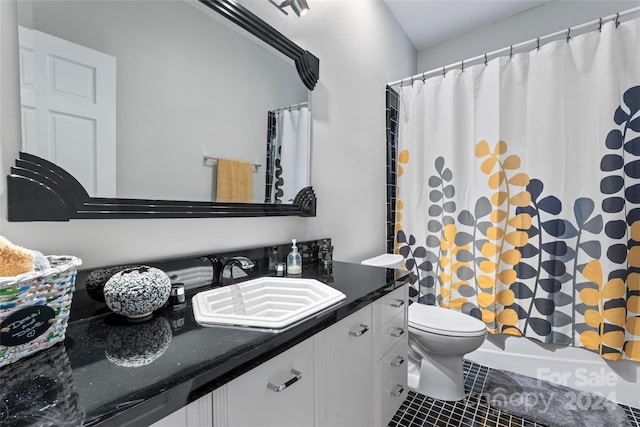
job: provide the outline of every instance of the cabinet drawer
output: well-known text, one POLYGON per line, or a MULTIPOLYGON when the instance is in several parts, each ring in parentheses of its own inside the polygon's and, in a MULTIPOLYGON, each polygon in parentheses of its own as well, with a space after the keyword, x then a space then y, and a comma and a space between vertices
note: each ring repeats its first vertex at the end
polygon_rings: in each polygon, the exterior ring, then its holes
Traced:
POLYGON ((376 342, 375 351, 375 360, 378 361, 398 342, 402 339, 406 339, 407 333, 408 333, 406 319, 405 311, 403 310, 390 320, 381 326, 379 333, 379 338, 376 342))
POLYGON ((384 296, 377 301, 374 306, 374 319, 376 319, 376 329, 381 327, 390 320, 406 309, 406 298, 407 286, 402 287, 397 289, 384 296))
POLYGON ((407 338, 405 337, 398 342, 378 363, 378 367, 381 371, 381 388, 380 392, 381 400, 381 417, 382 425, 386 426, 407 396, 407 353, 408 349, 407 338))
POLYGON ((314 354, 313 337, 301 343, 227 384, 228 394, 228 406, 227 425, 231 427, 248 427, 252 426, 261 427, 282 427, 286 426, 297 427, 314 426, 314 354))

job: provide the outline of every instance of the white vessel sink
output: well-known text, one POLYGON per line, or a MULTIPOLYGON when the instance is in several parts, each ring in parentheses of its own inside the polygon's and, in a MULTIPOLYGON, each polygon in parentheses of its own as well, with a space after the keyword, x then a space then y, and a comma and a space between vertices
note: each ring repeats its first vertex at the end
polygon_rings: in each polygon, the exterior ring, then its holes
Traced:
POLYGON ((195 319, 198 323, 207 326, 215 326, 220 325, 253 327, 264 329, 283 329, 346 298, 343 293, 314 279, 274 277, 264 277, 201 292, 195 295, 192 300, 195 319))

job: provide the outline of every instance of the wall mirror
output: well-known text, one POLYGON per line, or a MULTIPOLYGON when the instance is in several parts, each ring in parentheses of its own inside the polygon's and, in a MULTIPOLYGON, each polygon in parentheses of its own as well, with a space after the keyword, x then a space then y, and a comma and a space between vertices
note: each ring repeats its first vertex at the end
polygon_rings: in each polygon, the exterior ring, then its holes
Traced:
POLYGON ((9 221, 66 220, 76 218, 211 217, 289 215, 315 216, 315 196, 309 182, 310 140, 308 95, 318 80, 319 61, 233 0, 179 0, 107 1, 21 0, 18 4, 23 149, 9 177, 9 221))

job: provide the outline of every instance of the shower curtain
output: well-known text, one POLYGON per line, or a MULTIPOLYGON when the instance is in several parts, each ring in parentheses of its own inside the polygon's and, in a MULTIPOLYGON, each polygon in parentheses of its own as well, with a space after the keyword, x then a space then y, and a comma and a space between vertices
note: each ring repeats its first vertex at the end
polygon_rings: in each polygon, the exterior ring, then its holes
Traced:
POLYGON ((640 362, 640 112, 640 18, 621 23, 607 22, 600 30, 550 43, 530 52, 508 56, 401 87, 396 214, 396 250, 403 255, 421 302, 458 310, 483 320, 491 332, 534 338, 544 342, 585 347, 610 360, 632 359, 640 362))
POLYGON ((301 107, 293 110, 286 109, 278 111, 276 116, 275 166, 274 171, 275 175, 272 185, 271 196, 275 203, 292 203, 298 192, 309 185, 309 157, 310 153, 309 122, 309 107, 301 107))

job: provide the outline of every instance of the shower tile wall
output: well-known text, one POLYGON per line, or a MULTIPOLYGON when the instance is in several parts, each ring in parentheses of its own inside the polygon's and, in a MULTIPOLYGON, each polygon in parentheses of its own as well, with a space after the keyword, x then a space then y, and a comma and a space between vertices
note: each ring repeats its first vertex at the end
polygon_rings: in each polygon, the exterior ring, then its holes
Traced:
POLYGON ((386 236, 387 248, 387 253, 394 253, 396 198, 397 170, 397 142, 399 94, 387 85, 386 92, 386 145, 387 149, 386 164, 386 191, 387 219, 386 223, 387 229, 386 236))

